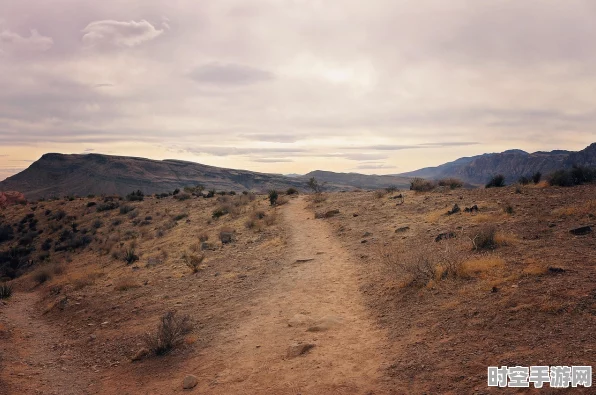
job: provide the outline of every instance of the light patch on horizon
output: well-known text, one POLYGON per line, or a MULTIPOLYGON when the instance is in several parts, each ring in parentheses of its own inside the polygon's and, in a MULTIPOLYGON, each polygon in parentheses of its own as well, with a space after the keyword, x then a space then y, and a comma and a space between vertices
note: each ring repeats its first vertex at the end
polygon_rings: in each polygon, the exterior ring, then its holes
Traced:
POLYGON ((472 2, 466 0, 372 1, 345 0, 341 6, 317 1, 206 0, 201 2, 154 0, 115 1, 64 0, 51 6, 42 0, 4 4, 0 30, 0 144, 10 156, 0 158, 0 178, 17 169, 6 161, 39 157, 46 152, 82 153, 89 152, 196 161, 210 165, 279 173, 304 173, 317 169, 371 173, 397 173, 440 164, 461 157, 516 148, 530 152, 557 149, 580 150, 594 141, 596 70, 596 5, 590 0, 505 2, 496 0, 472 2))

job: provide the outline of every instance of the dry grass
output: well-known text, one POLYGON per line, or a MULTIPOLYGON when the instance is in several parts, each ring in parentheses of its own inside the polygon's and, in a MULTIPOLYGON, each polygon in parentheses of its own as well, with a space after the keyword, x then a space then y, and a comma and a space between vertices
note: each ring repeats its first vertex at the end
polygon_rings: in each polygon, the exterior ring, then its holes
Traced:
POLYGON ((497 212, 495 212, 478 214, 473 216, 472 217, 473 222, 478 223, 493 223, 502 221, 508 218, 508 216, 505 212, 501 211, 497 212))
POLYGON ((463 262, 459 269, 458 276, 464 278, 473 278, 477 277, 486 278, 488 274, 493 274, 499 270, 504 268, 505 264, 505 260, 497 255, 488 254, 483 256, 470 259, 463 262))
POLYGON ((506 233, 498 231, 497 230, 494 237, 494 241, 497 246, 509 246, 516 245, 519 241, 516 236, 510 233, 506 233))
POLYGON ((179 316, 173 310, 163 315, 155 333, 147 333, 143 338, 144 343, 149 350, 156 355, 164 355, 183 342, 186 335, 192 331, 193 325, 189 316, 185 315, 179 316))
POLYGON ((590 214, 596 215, 596 200, 590 200, 579 205, 560 207, 552 211, 553 215, 561 217, 568 216, 586 216, 590 214))
POLYGON ((101 271, 94 269, 90 267, 86 267, 81 270, 71 273, 67 277, 66 282, 72 285, 75 290, 79 290, 92 285, 95 284, 96 280, 105 274, 101 271))
POLYGON ((182 257, 182 259, 188 268, 189 267, 192 271, 194 273, 196 273, 200 271, 202 267, 202 264, 205 258, 205 254, 198 255, 194 254, 190 254, 184 253, 182 257))
POLYGON ((126 276, 119 278, 115 283, 114 288, 119 291, 125 291, 136 288, 140 287, 140 285, 137 281, 136 279, 131 276, 126 276))

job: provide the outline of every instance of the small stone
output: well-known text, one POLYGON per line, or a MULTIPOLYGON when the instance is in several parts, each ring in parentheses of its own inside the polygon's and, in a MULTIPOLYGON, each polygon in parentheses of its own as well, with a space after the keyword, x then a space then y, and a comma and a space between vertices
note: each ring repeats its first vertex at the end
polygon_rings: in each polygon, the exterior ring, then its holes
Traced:
POLYGON ((590 226, 583 226, 573 229, 572 228, 569 232, 574 235, 586 235, 590 233, 591 233, 592 230, 590 226))
POLYGON ((196 376, 192 375, 187 375, 184 379, 183 384, 183 388, 186 389, 191 389, 195 387, 198 383, 198 380, 196 376))

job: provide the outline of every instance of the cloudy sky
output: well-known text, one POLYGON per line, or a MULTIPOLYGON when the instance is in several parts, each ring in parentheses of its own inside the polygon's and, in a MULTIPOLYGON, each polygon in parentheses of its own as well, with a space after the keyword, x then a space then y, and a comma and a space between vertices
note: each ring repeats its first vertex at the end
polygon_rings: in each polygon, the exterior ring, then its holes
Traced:
POLYGON ((383 174, 401 172, 441 163, 463 156, 515 148, 528 150, 581 149, 596 140, 596 1, 501 0, 334 0, 1 0, 0 5, 0 180, 17 172, 46 152, 80 153, 89 152, 191 160, 212 165, 281 173, 303 173, 316 169, 383 174))

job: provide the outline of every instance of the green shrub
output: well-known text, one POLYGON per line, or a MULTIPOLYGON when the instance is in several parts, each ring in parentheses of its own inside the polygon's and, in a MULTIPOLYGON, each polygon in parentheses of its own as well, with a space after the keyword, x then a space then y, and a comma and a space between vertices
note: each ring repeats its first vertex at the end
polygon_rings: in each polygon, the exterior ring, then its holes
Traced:
POLYGON ((275 190, 270 190, 268 193, 268 198, 270 202, 270 205, 275 205, 277 201, 279 196, 277 191, 275 190))
POLYGON ((11 225, 5 224, 7 225, 0 225, 0 243, 4 243, 3 242, 12 240, 14 237, 14 233, 13 228, 11 225))
POLYGON ((531 181, 530 177, 522 176, 518 179, 518 183, 522 185, 528 185, 531 181))
POLYGON ((112 201, 107 201, 109 202, 105 202, 97 206, 96 210, 97 212, 101 212, 106 211, 113 210, 119 207, 119 203, 112 201))
POLYGON ((541 180, 542 176, 542 173, 538 171, 532 175, 532 180, 534 184, 538 184, 541 180))
POLYGON ((554 172, 548 177, 548 183, 552 186, 570 187, 574 185, 572 177, 570 171, 561 169, 554 172))
POLYGON ((298 194, 299 193, 297 189, 292 187, 291 187, 287 189, 286 193, 287 195, 291 195, 298 194))
POLYGON ((444 178, 446 179, 441 179, 437 182, 439 186, 447 186, 451 188, 449 189, 454 189, 461 188, 464 184, 462 180, 455 178, 444 178))
POLYGON ((122 207, 121 205, 119 211, 121 215, 123 215, 133 211, 134 209, 135 211, 135 207, 134 207, 130 205, 123 205, 122 207))

